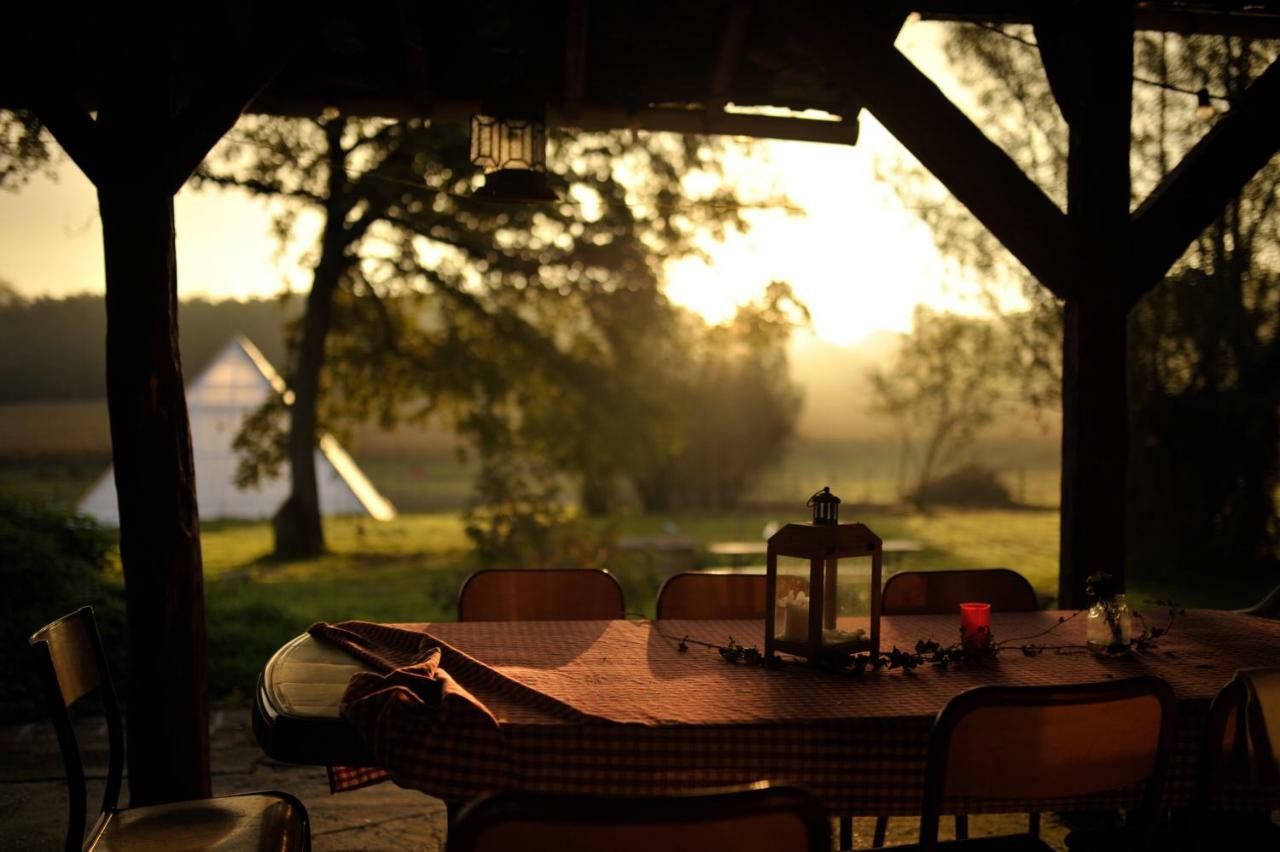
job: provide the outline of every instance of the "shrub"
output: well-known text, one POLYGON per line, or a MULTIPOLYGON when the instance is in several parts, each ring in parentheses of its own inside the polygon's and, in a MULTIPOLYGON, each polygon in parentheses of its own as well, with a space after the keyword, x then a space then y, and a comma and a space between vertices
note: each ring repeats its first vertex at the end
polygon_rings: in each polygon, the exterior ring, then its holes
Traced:
POLYGON ((994 470, 983 465, 971 464, 931 480, 908 497, 919 507, 943 506, 981 508, 1004 508, 1015 505, 1011 495, 994 470))
POLYGON ((0 637, 0 720, 11 721, 44 716, 43 693, 27 650, 27 638, 39 627, 82 606, 93 605, 114 677, 123 678, 126 642, 123 590, 105 575, 113 543, 111 536, 91 520, 0 492, 0 637))

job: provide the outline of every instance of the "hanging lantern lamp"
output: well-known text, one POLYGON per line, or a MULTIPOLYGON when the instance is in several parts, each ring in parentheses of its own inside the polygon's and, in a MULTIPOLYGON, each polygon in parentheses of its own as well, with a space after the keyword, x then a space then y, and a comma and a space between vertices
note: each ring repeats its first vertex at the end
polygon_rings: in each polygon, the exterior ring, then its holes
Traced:
POLYGON ((471 119, 471 162, 485 170, 484 185, 474 192, 475 198, 496 203, 512 204, 535 203, 558 200, 558 196, 548 185, 546 171, 546 127, 542 116, 516 116, 494 110, 492 114, 476 114, 471 119))

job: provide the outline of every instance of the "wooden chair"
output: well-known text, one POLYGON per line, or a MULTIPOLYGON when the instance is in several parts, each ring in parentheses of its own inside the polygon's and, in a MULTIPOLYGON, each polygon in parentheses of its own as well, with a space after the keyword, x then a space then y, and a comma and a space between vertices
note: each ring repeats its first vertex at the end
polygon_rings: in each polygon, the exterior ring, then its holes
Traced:
MULTIPOLYGON (((1038 599, 1032 586, 1021 574, 1005 568, 902 572, 891 576, 883 588, 881 603, 883 615, 957 614, 960 603, 976 601, 990 603, 994 612, 1035 611, 1038 607, 1038 599)), ((878 847, 884 844, 889 818, 881 816, 876 821, 873 845, 878 847)), ((957 837, 962 839, 968 836, 967 816, 958 813, 955 817, 957 837)), ((842 839, 852 832, 841 822, 842 839)))
POLYGON ((960 603, 978 601, 990 603, 994 612, 1035 611, 1040 605, 1032 585, 1021 575, 1005 568, 904 572, 893 575, 885 584, 882 595, 882 614, 890 615, 955 614, 960 603))
POLYGON ((807 793, 791 788, 761 784, 744 789, 663 797, 614 797, 561 795, 511 791, 480 798, 466 808, 450 829, 449 852, 601 852, 716 852, 723 849, 738 852, 827 852, 830 847, 829 823, 823 807, 807 793))
POLYGON ((1240 765, 1247 758, 1236 749, 1243 746, 1238 739, 1240 716, 1247 698, 1246 686, 1237 678, 1233 678, 1214 698, 1205 722, 1197 767, 1192 809, 1194 835, 1197 849, 1258 848, 1280 848, 1280 829, 1271 822, 1270 812, 1246 813, 1214 812, 1213 791, 1227 785, 1249 786, 1247 768, 1240 765))
POLYGON ((1245 609, 1236 610, 1241 613, 1271 619, 1280 619, 1280 585, 1273 589, 1262 599, 1257 603, 1245 609))
POLYGON ((608 573, 594 569, 485 569, 472 574, 464 581, 459 594, 458 621, 545 621, 568 620, 614 620, 623 618, 625 613, 623 594, 618 582, 608 573))
POLYGON ((181 849, 306 850, 311 847, 308 814, 300 801, 289 794, 273 791, 125 809, 117 808, 123 773, 124 741, 121 714, 91 607, 84 607, 38 630, 29 641, 37 669, 44 684, 67 775, 70 812, 65 849, 69 851, 119 849, 181 849), (86 838, 86 779, 69 711, 70 706, 93 693, 100 696, 106 717, 109 746, 106 786, 99 815, 86 838))
POLYGON ((1038 837, 1038 820, 1034 812, 1028 834, 938 843, 940 815, 948 800, 971 802, 1014 799, 1052 801, 1141 787, 1139 807, 1130 812, 1125 836, 1104 848, 1145 849, 1163 790, 1163 782, 1173 743, 1175 699, 1171 688, 1161 678, 1143 677, 1072 686, 978 687, 953 698, 940 712, 931 731, 926 768, 919 844, 898 849, 1050 850, 1038 837))
POLYGON ((766 576, 762 574, 714 574, 698 572, 674 574, 665 581, 659 591, 656 606, 656 619, 722 620, 727 619, 764 619, 766 604, 766 576))

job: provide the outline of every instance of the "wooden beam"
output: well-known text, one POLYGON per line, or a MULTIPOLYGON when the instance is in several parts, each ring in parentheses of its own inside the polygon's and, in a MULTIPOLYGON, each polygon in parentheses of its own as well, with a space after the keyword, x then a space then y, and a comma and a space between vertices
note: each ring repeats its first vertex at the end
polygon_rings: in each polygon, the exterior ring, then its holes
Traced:
POLYGON ((1065 275, 1073 249, 1069 246, 1066 216, 999 146, 994 143, 896 48, 861 45, 855 89, 874 116, 1047 287, 1062 298, 1069 295, 1075 282, 1065 275))
POLYGON ((405 64, 411 91, 423 114, 429 114, 433 110, 435 98, 431 90, 431 79, 423 39, 426 26, 423 13, 427 11, 426 7, 408 0, 399 0, 397 5, 401 17, 402 35, 402 45, 405 56, 405 64))
POLYGON ((1126 492, 1128 452, 1127 331, 1129 267, 1130 137, 1132 98, 1133 6, 1123 0, 1082 0, 1066 10, 1049 12, 1037 21, 1036 32, 1053 91, 1069 121, 1068 221, 1074 253, 1063 268, 1072 278, 1064 314, 1063 405, 1059 606, 1076 609, 1086 603, 1085 580, 1102 563, 1123 582, 1126 539, 1126 492))
POLYGON ((572 119, 580 115, 585 96, 586 62, 588 31, 588 0, 570 0, 567 11, 566 22, 566 38, 564 72, 563 112, 572 119))
POLYGON ((215 88, 202 92, 191 99, 172 121, 171 147, 169 154, 171 194, 177 192, 196 170, 212 148, 231 129, 250 103, 276 75, 280 66, 276 61, 264 61, 255 65, 251 62, 246 70, 228 80, 224 80, 215 88))
POLYGON ((1179 259, 1188 245, 1210 225, 1253 177, 1280 149, 1280 60, 1275 61, 1252 84, 1245 93, 1148 196, 1131 217, 1134 258, 1131 298, 1135 300, 1161 280, 1171 265, 1179 259))
MULTIPOLYGON (((576 116, 554 106, 547 109, 547 125, 596 132, 626 129, 695 134, 725 135, 849 145, 857 142, 857 125, 850 120, 826 120, 716 111, 694 104, 688 108, 660 107, 625 108, 584 104, 576 116)), ((273 100, 269 90, 248 106, 249 113, 306 117, 319 115, 324 106, 335 106, 344 114, 388 118, 427 118, 437 122, 468 123, 472 115, 482 110, 480 101, 452 100, 436 101, 431 112, 426 114, 410 100, 399 98, 373 99, 369 98, 347 99, 339 97, 308 102, 292 98, 287 104, 273 100)))
POLYGON ((709 83, 710 107, 720 109, 728 102, 728 95, 740 61, 742 49, 751 12, 750 6, 743 2, 737 2, 731 7, 726 22, 725 29, 709 83))
POLYGON ((36 115, 71 159, 92 182, 96 183, 101 172, 99 135, 96 123, 87 110, 77 102, 68 89, 54 85, 39 88, 32 94, 31 105, 36 115))

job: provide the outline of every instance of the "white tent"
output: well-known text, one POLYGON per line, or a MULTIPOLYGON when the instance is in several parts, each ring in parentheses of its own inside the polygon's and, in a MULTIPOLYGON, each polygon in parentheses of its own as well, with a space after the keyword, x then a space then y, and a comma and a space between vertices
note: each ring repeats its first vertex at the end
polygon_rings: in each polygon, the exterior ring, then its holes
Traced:
MULTIPOLYGON (((287 461, 277 477, 262 481, 256 488, 239 488, 233 481, 238 459, 232 445, 244 418, 269 399, 271 394, 279 394, 291 403, 291 392, 256 346, 238 334, 186 390, 191 429, 200 517, 207 519, 266 519, 272 517, 289 494, 287 461)), ((315 456, 321 512, 326 515, 368 515, 380 521, 395 517, 394 507, 382 496, 332 435, 322 434, 315 456)), ((119 524, 116 488, 110 467, 79 503, 79 511, 107 524, 119 524)))

